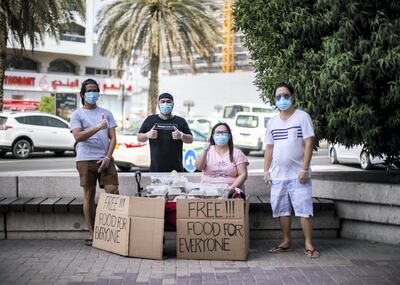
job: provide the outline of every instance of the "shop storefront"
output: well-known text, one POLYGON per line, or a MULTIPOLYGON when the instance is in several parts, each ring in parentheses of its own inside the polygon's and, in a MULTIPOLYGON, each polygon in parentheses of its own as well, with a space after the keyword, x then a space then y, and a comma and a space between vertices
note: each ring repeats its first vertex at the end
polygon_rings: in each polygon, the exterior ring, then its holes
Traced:
MULTIPOLYGON (((4 100, 13 100, 15 106, 17 100, 22 100, 26 106, 31 102, 37 102, 44 96, 55 96, 55 109, 56 115, 69 119, 70 114, 82 104, 79 95, 80 89, 82 82, 88 78, 88 76, 70 75, 43 73, 35 73, 7 71, 4 83, 4 100)), ((99 105, 110 110, 114 114, 115 118, 120 120, 123 116, 123 102, 133 94, 134 88, 131 84, 125 83, 120 79, 112 79, 104 77, 93 77, 92 78, 98 82, 101 90, 100 95, 99 105)))

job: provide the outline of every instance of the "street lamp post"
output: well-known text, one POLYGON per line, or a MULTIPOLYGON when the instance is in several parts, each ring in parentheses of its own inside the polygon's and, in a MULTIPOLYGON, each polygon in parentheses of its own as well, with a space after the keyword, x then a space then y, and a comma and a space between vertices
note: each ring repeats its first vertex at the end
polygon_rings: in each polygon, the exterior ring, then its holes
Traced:
POLYGON ((186 106, 187 108, 187 112, 189 117, 190 112, 190 108, 193 107, 194 107, 195 104, 193 100, 185 100, 183 104, 185 108, 186 106))

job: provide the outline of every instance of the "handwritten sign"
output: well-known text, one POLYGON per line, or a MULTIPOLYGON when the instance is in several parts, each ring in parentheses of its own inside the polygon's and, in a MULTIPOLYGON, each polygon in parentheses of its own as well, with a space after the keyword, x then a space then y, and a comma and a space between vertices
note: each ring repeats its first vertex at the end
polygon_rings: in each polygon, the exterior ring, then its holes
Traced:
POLYGON ((128 208, 129 204, 128 201, 129 197, 116 195, 102 194, 100 197, 96 213, 93 245, 98 248, 108 250, 123 255, 128 255, 128 246, 130 227, 130 219, 128 213, 128 208))
POLYGON ((164 219, 164 214, 165 200, 109 194, 101 193, 96 212, 93 245, 94 247, 126 256, 158 259, 162 259, 163 253, 164 219))
POLYGON ((239 260, 245 260, 247 255, 248 247, 248 213, 246 210, 246 202, 239 199, 191 199, 177 201, 177 258, 206 259, 239 260))

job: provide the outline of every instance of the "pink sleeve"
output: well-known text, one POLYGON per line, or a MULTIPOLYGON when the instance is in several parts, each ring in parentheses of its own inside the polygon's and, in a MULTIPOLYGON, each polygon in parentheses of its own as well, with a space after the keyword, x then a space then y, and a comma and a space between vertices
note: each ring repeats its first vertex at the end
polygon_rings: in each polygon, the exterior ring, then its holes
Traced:
POLYGON ((244 155, 242 151, 238 149, 234 149, 234 153, 235 165, 240 165, 238 164, 246 163, 246 166, 250 165, 249 164, 247 157, 244 155))

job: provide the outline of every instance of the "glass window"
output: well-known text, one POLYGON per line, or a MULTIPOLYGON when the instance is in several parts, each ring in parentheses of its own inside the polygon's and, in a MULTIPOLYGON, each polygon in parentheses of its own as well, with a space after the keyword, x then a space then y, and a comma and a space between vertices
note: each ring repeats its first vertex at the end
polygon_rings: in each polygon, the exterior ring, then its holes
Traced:
POLYGON ((231 106, 226 106, 224 112, 224 118, 234 118, 236 114, 236 113, 244 111, 245 112, 251 111, 250 110, 250 108, 248 107, 238 105, 235 105, 231 106))
POLYGON ((76 73, 76 69, 75 65, 71 62, 67 60, 59 59, 57 59, 50 62, 49 66, 48 71, 53 72, 67 73, 71 73, 75 74, 76 73))
POLYGON ((45 125, 44 123, 43 116, 22 116, 24 117, 19 117, 15 118, 19 123, 24 124, 40 126, 44 126, 45 125))
POLYGON ((207 138, 203 135, 197 131, 195 130, 191 130, 193 136, 193 140, 195 141, 202 142, 207 142, 207 138))
POLYGON ((264 126, 266 129, 267 125, 269 119, 270 118, 266 117, 264 119, 264 126))
POLYGON ((269 108, 262 108, 254 107, 256 108, 252 108, 252 112, 259 113, 272 113, 273 111, 273 109, 269 108))
POLYGON ((7 53, 6 62, 6 69, 9 70, 29 70, 37 72, 38 70, 38 66, 36 62, 26 57, 20 57, 8 54, 7 53))
POLYGON ((236 126, 241 127, 250 128, 254 128, 258 127, 258 118, 257 116, 253 116, 241 115, 239 117, 238 115, 236 122, 236 126))
POLYGON ((64 128, 68 128, 68 125, 61 121, 61 120, 51 117, 44 117, 45 125, 51 127, 64 128))
POLYGON ((94 75, 95 73, 95 68, 90 67, 86 67, 85 72, 87 74, 94 75))
POLYGON ((0 117, 0 125, 4 125, 7 121, 7 117, 0 117))

